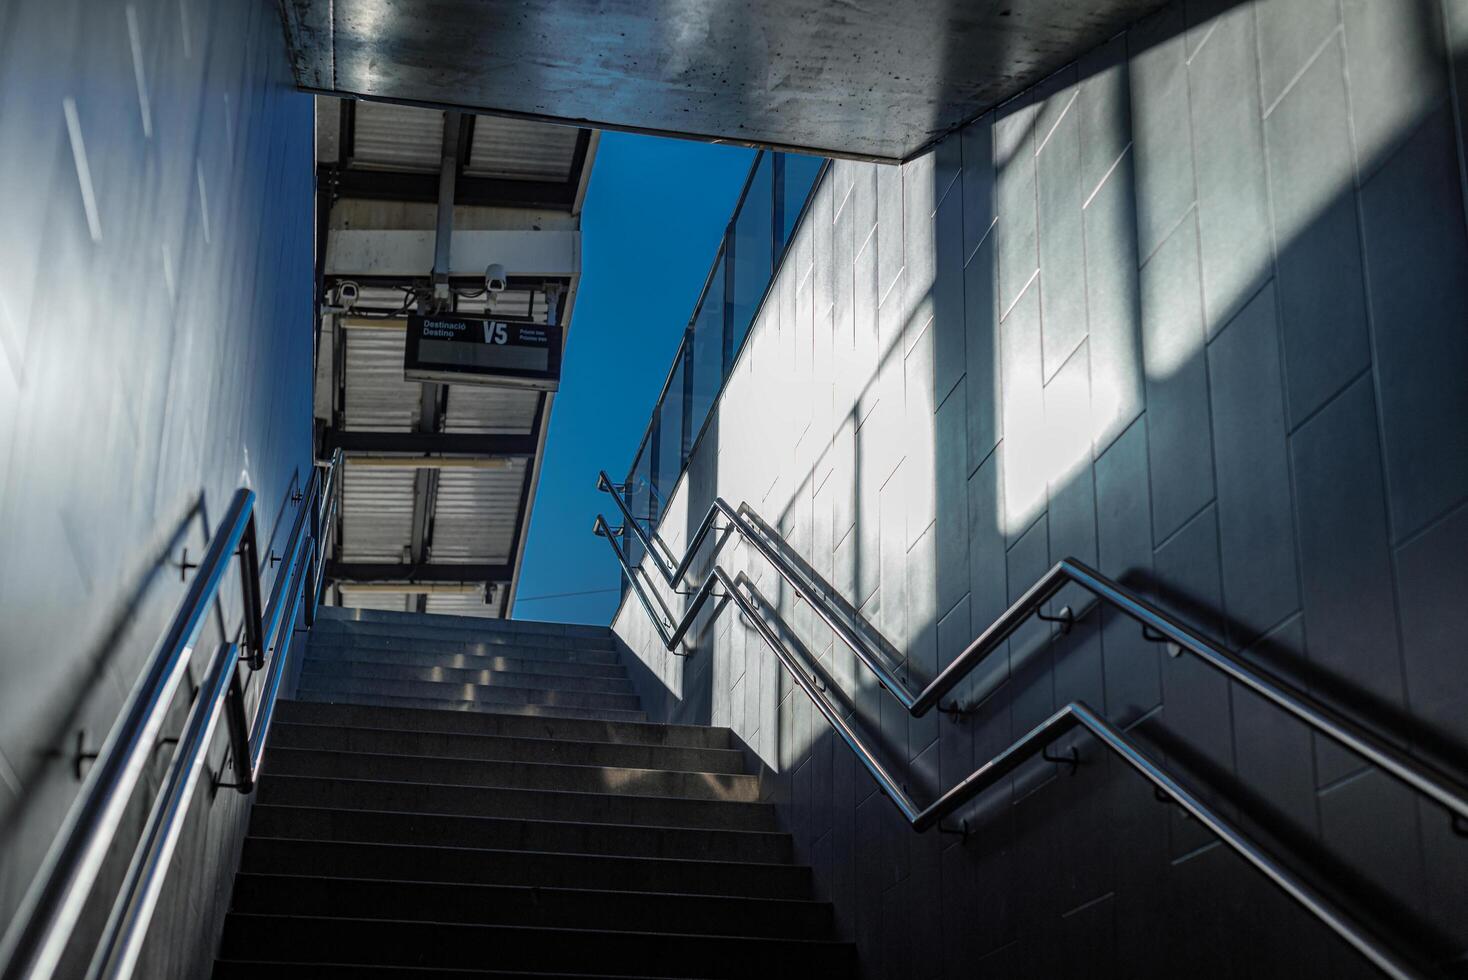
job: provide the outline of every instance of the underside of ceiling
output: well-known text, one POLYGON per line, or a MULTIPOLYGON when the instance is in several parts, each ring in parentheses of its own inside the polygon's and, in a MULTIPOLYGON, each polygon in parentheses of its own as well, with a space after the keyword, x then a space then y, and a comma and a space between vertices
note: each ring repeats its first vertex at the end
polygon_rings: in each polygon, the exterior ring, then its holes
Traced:
POLYGON ((473 109, 507 115, 888 161, 905 160, 948 132, 1103 42, 1159 5, 1158 0, 979 0, 915 0, 875 4, 862 0, 756 0, 732 4, 708 0, 401 0, 281 0, 298 84, 309 90, 361 98, 473 109))

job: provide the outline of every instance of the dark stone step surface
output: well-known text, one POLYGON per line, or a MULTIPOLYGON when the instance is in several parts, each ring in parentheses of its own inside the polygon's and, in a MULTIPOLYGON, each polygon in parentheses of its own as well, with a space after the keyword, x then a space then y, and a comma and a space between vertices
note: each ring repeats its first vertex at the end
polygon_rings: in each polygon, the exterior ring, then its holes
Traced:
POLYGON ((494 670, 564 676, 626 678, 625 666, 613 659, 568 658, 559 654, 542 656, 516 651, 479 653, 423 651, 419 649, 365 645, 337 645, 317 642, 313 638, 304 663, 329 664, 342 661, 475 670, 494 670))
POLYGON ((506 704, 635 711, 641 709, 640 698, 634 693, 606 693, 490 684, 486 685, 428 680, 401 680, 346 676, 333 673, 320 673, 308 664, 303 667, 299 682, 300 688, 335 694, 360 694, 476 702, 483 704, 506 704))
POLYGON ((681 893, 758 898, 811 899, 810 869, 796 865, 649 858, 486 849, 246 837, 240 872, 443 882, 681 893))
POLYGON ((308 658, 303 665, 302 676, 316 678, 315 686, 327 686, 321 681, 336 678, 370 679, 402 682, 484 686, 572 691, 636 696, 627 677, 580 676, 569 674, 551 674, 483 668, 471 669, 436 666, 407 665, 349 660, 322 661, 308 658))
POLYGON ((668 769, 693 772, 742 774, 745 768, 742 753, 734 750, 634 744, 604 741, 514 737, 287 723, 276 723, 270 731, 271 748, 296 748, 519 762, 668 769))
POLYGON ((289 806, 259 803, 252 810, 248 833, 258 837, 401 844, 430 843, 438 846, 486 848, 766 863, 788 863, 793 856, 790 835, 779 832, 701 828, 693 829, 566 821, 289 806))
POLYGON ((404 697, 368 693, 310 689, 303 686, 295 693, 299 700, 339 704, 350 704, 374 707, 424 709, 437 712, 459 712, 473 714, 516 715, 539 718, 579 719, 632 722, 644 722, 647 716, 641 711, 509 703, 503 701, 448 699, 432 697, 404 697))
POLYGON ((276 723, 334 724, 365 728, 593 741, 724 749, 733 748, 732 736, 727 728, 584 719, 537 718, 508 715, 466 713, 366 705, 280 701, 277 706, 276 723))
POLYGON ((585 646, 545 645, 533 642, 515 643, 500 639, 483 639, 343 632, 312 630, 307 656, 327 658, 346 652, 368 652, 424 655, 438 657, 510 657, 536 661, 591 665, 619 665, 619 654, 610 646, 585 646))
POLYGON ((759 784, 757 776, 666 770, 464 759, 274 747, 266 749, 264 771, 274 774, 382 780, 409 783, 452 783, 458 785, 716 800, 751 802, 759 799, 759 784))
POLYGON ((226 958, 250 957, 301 962, 354 962, 414 966, 524 970, 572 970, 593 962, 601 973, 617 976, 643 976, 664 972, 675 963, 679 972, 710 979, 781 976, 849 976, 854 963, 854 949, 845 943, 779 938, 680 935, 674 934, 336 918, 299 917, 232 913, 226 920, 221 955, 226 958))
POLYGON ((360 809, 618 824, 652 827, 710 828, 730 830, 774 831, 778 829, 772 804, 654 797, 617 794, 495 788, 324 777, 297 777, 266 773, 257 790, 258 802, 339 809, 360 809))
POLYGON ((239 912, 479 924, 540 926, 711 935, 740 935, 798 938, 831 933, 832 907, 826 902, 743 898, 622 891, 393 881, 277 875, 241 874, 236 881, 232 909, 239 912))

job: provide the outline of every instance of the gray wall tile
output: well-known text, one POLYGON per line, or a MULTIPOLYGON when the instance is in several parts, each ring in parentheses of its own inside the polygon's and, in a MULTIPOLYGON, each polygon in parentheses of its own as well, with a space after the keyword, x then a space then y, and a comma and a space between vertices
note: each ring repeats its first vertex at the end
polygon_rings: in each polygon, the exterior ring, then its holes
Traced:
POLYGON ((1377 376, 1394 534, 1400 540, 1468 496, 1468 403, 1468 293, 1461 287, 1468 275, 1468 252, 1458 187, 1450 107, 1444 102, 1362 189, 1361 201, 1367 248, 1377 376))
POLYGON ((1272 273, 1272 252, 1264 172, 1261 162, 1263 154, 1253 6, 1240 5, 1208 22, 1208 41, 1189 63, 1190 95, 1195 125, 1193 129, 1198 199, 1205 316, 1209 337, 1221 329, 1257 290, 1258 286, 1272 273))
POLYGON ((971 473, 988 456, 1002 435, 1000 356, 1000 332, 995 292, 996 272, 994 235, 989 235, 976 249, 964 270, 966 393, 968 408, 967 470, 971 473))
MULTIPOLYGON (((1344 707, 1357 707, 1372 697, 1397 706, 1402 698, 1394 597, 1381 460, 1376 438, 1376 413, 1369 379, 1361 379, 1295 433, 1290 445, 1295 482, 1306 643, 1311 661, 1345 689, 1335 700, 1350 697, 1344 707)), ((1352 762, 1332 755, 1333 762, 1320 773, 1325 782, 1339 776, 1352 762)))
POLYGON ((1164 541, 1214 497, 1212 447, 1208 423, 1207 382, 1202 315, 1199 292, 1196 224, 1190 215, 1141 270, 1143 361, 1146 377, 1154 542, 1164 541))
POLYGON ((1330 43, 1266 120, 1265 133, 1274 215, 1280 310, 1284 332, 1288 403, 1293 424, 1298 424, 1369 364, 1369 354, 1344 86, 1339 45, 1330 43))
POLYGON ((1093 434, 1098 454, 1131 423, 1144 409, 1141 345, 1141 319, 1132 160, 1129 150, 1087 204, 1084 224, 1087 264, 1087 299, 1093 394, 1093 434))
POLYGON ((963 261, 968 262, 981 241, 988 235, 997 214, 993 138, 993 114, 988 114, 964 127, 961 137, 962 171, 961 182, 963 209, 963 261))
POLYGON ((1407 699, 1414 715, 1426 722, 1460 756, 1468 753, 1468 714, 1461 709, 1468 700, 1468 675, 1459 668, 1456 652, 1468 627, 1468 568, 1463 559, 1468 555, 1468 508, 1461 508, 1398 550, 1397 561, 1407 699))
POLYGON ((1224 604, 1230 621, 1230 640, 1242 646, 1300 607, 1295 556, 1295 543, 1277 322, 1272 285, 1266 287, 1208 347, 1208 363, 1215 453, 1224 604))
POLYGON ((1136 208, 1139 251, 1144 260, 1161 245, 1196 199, 1189 120, 1188 93, 1181 5, 1169 5, 1128 33, 1131 109, 1136 172, 1137 204, 1136 208))
POLYGON ((1044 379, 1052 377, 1086 335, 1085 257, 1082 224, 1080 169, 1081 164, 1078 116, 1074 104, 1079 92, 1074 86, 1067 86, 1047 99, 1036 125, 1039 247, 1040 252, 1044 379))

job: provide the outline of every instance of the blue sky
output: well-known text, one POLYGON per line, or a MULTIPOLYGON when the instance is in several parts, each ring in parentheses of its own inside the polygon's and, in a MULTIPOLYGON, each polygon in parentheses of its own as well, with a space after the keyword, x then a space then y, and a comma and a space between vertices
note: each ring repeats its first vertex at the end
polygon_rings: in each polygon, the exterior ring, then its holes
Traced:
POLYGON ((515 607, 514 618, 606 624, 618 604, 618 570, 606 542, 590 533, 597 511, 610 509, 606 496, 594 490, 597 471, 604 468, 617 480, 625 475, 755 153, 750 149, 636 135, 603 133, 583 211, 582 274, 535 503, 515 607))

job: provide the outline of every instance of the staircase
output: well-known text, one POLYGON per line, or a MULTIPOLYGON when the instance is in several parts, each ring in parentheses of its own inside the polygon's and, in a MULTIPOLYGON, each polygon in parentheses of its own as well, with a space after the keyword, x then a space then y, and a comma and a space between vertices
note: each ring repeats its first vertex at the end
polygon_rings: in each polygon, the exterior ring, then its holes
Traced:
POLYGON ((311 636, 295 700, 279 702, 215 972, 218 979, 251 978, 685 977, 854 976, 854 948, 835 940, 831 906, 813 898, 810 869, 793 864, 791 837, 782 832, 727 729, 648 724, 608 629, 370 612, 345 614, 324 608, 311 636))

